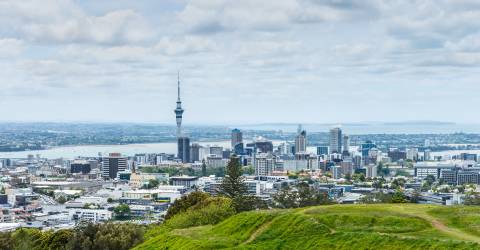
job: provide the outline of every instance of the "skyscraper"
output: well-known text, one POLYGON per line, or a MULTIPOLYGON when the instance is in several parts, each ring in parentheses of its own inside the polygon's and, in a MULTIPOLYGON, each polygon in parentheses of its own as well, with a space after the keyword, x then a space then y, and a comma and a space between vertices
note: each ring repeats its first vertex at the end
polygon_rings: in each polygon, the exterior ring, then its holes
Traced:
POLYGON ((242 132, 238 129, 236 128, 232 130, 231 137, 231 148, 234 149, 235 149, 236 145, 240 143, 243 143, 243 137, 242 132))
POLYGON ((192 143, 190 150, 191 150, 190 158, 191 162, 195 162, 200 161, 200 151, 202 147, 202 146, 197 143, 192 143))
POLYGON ((362 157, 364 157, 364 158, 368 156, 368 153, 370 149, 375 148, 376 148, 376 144, 369 140, 368 139, 365 143, 361 144, 362 157))
POLYGON ((342 154, 345 155, 349 155, 349 151, 350 145, 349 136, 345 134, 343 136, 343 150, 342 154))
POLYGON ((187 137, 179 137, 178 140, 178 153, 177 157, 184 163, 186 163, 190 162, 190 139, 187 137))
POLYGON ((108 157, 103 157, 102 160, 102 177, 109 179, 113 179, 117 177, 118 172, 121 172, 126 170, 127 166, 127 159, 126 157, 122 157, 120 153, 110 153, 108 157))
POLYGON ((174 112, 176 116, 177 131, 176 132, 177 138, 181 137, 182 133, 181 129, 182 117, 184 110, 181 105, 182 103, 180 97, 180 85, 179 74, 178 72, 177 81, 177 97, 176 108, 174 111, 174 112))
POLYGON ((329 155, 329 147, 327 146, 318 146, 317 149, 317 155, 321 156, 322 155, 329 155))
POLYGON ((334 128, 333 127, 330 131, 330 139, 329 137, 330 145, 330 149, 331 153, 341 153, 342 151, 342 130, 338 127, 334 128))
POLYGON ((296 137, 295 138, 295 153, 306 152, 306 147, 307 143, 306 136, 306 131, 302 129, 302 127, 300 124, 299 126, 296 137))

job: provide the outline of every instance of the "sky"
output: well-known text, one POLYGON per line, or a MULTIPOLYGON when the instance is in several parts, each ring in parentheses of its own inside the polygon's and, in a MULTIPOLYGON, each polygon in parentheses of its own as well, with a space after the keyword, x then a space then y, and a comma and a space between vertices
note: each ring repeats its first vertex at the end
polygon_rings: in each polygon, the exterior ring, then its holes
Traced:
POLYGON ((475 0, 396 1, 364 0, 253 0, 232 1, 220 0, 131 0, 0 0, 0 121, 61 121, 174 123, 177 74, 180 70, 185 124, 235 124, 276 122, 295 123, 327 123, 381 121, 387 122, 425 120, 476 123, 478 118, 480 58, 480 2, 475 0))

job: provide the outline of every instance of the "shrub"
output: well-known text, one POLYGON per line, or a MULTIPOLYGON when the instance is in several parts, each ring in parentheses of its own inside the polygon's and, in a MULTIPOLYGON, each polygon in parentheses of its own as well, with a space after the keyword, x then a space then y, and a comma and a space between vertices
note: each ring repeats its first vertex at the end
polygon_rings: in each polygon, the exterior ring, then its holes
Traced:
POLYGON ((236 213, 231 199, 222 197, 210 197, 192 206, 182 213, 177 214, 165 222, 165 226, 172 228, 184 228, 203 225, 216 224, 231 216, 236 213))

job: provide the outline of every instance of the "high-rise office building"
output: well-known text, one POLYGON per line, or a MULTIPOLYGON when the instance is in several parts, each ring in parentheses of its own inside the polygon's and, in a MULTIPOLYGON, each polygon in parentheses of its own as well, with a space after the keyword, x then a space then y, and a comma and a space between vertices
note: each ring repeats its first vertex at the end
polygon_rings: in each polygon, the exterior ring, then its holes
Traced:
POLYGON ((187 137, 181 136, 183 137, 179 137, 177 141, 178 143, 178 153, 177 158, 178 158, 184 163, 186 163, 190 162, 190 141, 189 137, 187 137))
POLYGON ((369 140, 367 141, 361 145, 361 147, 362 157, 364 158, 368 157, 369 151, 370 149, 375 148, 376 148, 376 144, 369 140))
POLYGON ((192 143, 190 150, 191 151, 190 156, 190 158, 191 162, 195 162, 200 161, 201 158, 200 157, 201 154, 200 151, 203 147, 197 143, 192 143))
POLYGON ((219 157, 223 157, 223 147, 219 146, 212 146, 209 148, 209 152, 211 155, 215 155, 219 157))
POLYGON ((275 167, 275 158, 271 156, 273 155, 268 154, 260 153, 262 154, 258 154, 255 158, 255 175, 260 176, 268 176, 272 175, 272 173, 275 167))
POLYGON ((350 140, 348 135, 344 134, 343 137, 343 152, 349 152, 350 150, 350 140))
POLYGON ((127 166, 127 157, 122 157, 120 153, 110 153, 108 157, 103 157, 102 160, 102 177, 112 179, 116 178, 119 172, 122 172, 126 170, 127 166))
POLYGON ((317 155, 321 156, 322 155, 328 155, 329 153, 329 147, 327 146, 318 146, 317 149, 317 155))
POLYGON ((418 148, 407 148, 406 151, 406 156, 407 160, 417 161, 418 159, 418 148))
POLYGON ((406 158, 406 152, 404 151, 402 151, 397 148, 393 148, 388 150, 388 156, 392 162, 397 162, 401 160, 405 160, 406 158))
POLYGON ((272 141, 262 140, 258 141, 256 141, 251 143, 247 143, 246 147, 248 148, 252 148, 258 152, 263 153, 273 153, 273 145, 272 141))
POLYGON ((330 145, 330 152, 333 153, 341 153, 342 151, 342 131, 340 128, 336 127, 337 128, 332 128, 330 131, 330 139, 329 137, 330 145))
POLYGON ((295 138, 295 153, 307 152, 306 151, 307 144, 306 131, 302 129, 301 125, 299 125, 299 127, 298 132, 295 138))
POLYGON ((242 132, 238 129, 236 128, 232 130, 231 135, 231 148, 234 149, 237 144, 242 143, 243 143, 243 137, 242 132))
POLYGON ((70 164, 70 173, 77 173, 86 174, 90 173, 91 169, 91 163, 85 160, 76 160, 70 164))

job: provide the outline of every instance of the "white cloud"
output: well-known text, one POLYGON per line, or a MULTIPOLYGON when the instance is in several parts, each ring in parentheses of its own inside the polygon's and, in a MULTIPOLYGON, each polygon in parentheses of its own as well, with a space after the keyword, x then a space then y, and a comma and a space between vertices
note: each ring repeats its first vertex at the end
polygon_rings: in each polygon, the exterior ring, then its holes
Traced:
POLYGON ((444 46, 448 49, 456 51, 465 51, 476 52, 480 51, 480 33, 476 33, 464 37, 457 41, 446 41, 444 46))
POLYGON ((0 39, 0 58, 9 58, 17 56, 24 50, 24 42, 20 40, 11 38, 6 38, 4 39, 0 39))
POLYGON ((46 43, 85 43, 108 44, 121 44, 144 41, 152 36, 152 30, 145 19, 139 14, 131 10, 115 10, 99 16, 89 15, 83 12, 74 2, 67 0, 50 0, 46 1, 7 1, 0 3, 0 22, 10 24, 1 31, 4 33, 14 34, 19 37, 35 42, 46 43))
MULTIPOLYGON (((92 108, 84 113, 97 112, 98 117, 102 117, 106 99, 130 100, 111 104, 120 109, 143 110, 134 114, 138 118, 160 121, 169 121, 175 100, 175 72, 181 69, 187 113, 185 117, 193 121, 208 122, 212 117, 204 111, 216 107, 217 121, 230 118, 263 121, 267 119, 343 120, 364 115, 361 119, 378 119, 362 112, 352 112, 351 107, 363 102, 366 96, 376 96, 380 98, 368 98, 368 103, 380 108, 376 113, 388 120, 404 115, 409 116, 413 103, 419 102, 411 92, 419 92, 432 102, 421 107, 423 114, 440 115, 429 110, 443 104, 432 97, 442 96, 436 86, 452 80, 472 92, 480 90, 475 84, 480 61, 480 36, 478 32, 480 5, 477 1, 464 0, 416 1, 352 0, 246 0, 242 1, 210 0, 145 2, 141 1, 102 3, 67 0, 34 0, 14 1, 0 0, 0 74, 2 89, 13 99, 17 94, 19 103, 31 103, 25 96, 48 97, 49 103, 38 107, 51 108, 51 116, 63 108, 60 100, 86 100, 92 108), (336 109, 323 110, 320 118, 312 114, 312 107, 324 106, 325 103, 336 103, 336 109), (391 110, 399 110, 394 117, 389 115, 391 110), (289 98, 296 98, 302 102, 291 102, 289 98), (245 110, 253 110, 242 116, 245 110)), ((465 101, 460 97, 451 108, 459 107, 465 101)), ((80 111, 85 107, 72 103, 80 111)), ((473 99, 469 106, 479 106, 473 99)), ((62 114, 69 115, 65 107, 62 114)))
POLYGON ((185 55, 204 52, 208 52, 212 51, 216 49, 216 44, 211 40, 207 38, 198 37, 194 36, 184 36, 186 37, 179 38, 163 37, 153 48, 153 50, 165 55, 173 56, 178 55, 185 55))
MULTIPOLYGON (((179 13, 178 17, 190 31, 197 33, 215 33, 225 31, 245 30, 264 31, 279 31, 284 30, 294 23, 311 23, 329 21, 338 21, 346 19, 356 15, 359 10, 352 5, 352 8, 347 8, 340 4, 331 4, 337 1, 330 2, 303 0, 286 0, 278 1, 268 0, 259 2, 255 0, 234 1, 220 0, 215 1, 201 0, 188 2, 184 10, 179 13)), ((368 16, 366 9, 362 10, 368 16)))

